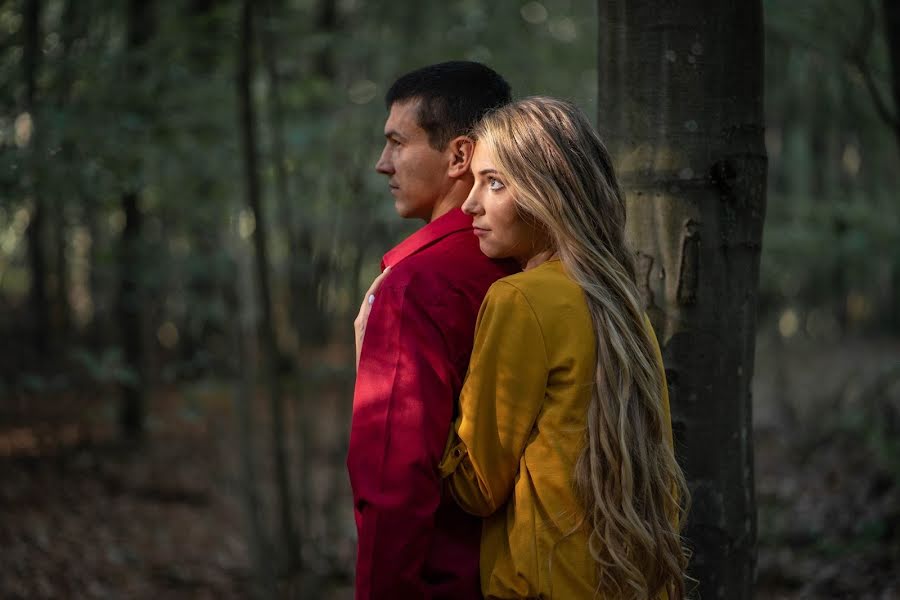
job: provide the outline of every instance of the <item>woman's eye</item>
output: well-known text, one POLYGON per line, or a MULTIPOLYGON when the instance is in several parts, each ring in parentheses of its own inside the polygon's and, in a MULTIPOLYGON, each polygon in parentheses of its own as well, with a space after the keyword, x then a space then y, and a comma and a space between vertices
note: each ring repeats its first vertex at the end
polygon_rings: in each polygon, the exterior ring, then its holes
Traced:
POLYGON ((489 181, 489 189, 493 191, 497 191, 503 188, 504 184, 497 179, 490 176, 489 181))

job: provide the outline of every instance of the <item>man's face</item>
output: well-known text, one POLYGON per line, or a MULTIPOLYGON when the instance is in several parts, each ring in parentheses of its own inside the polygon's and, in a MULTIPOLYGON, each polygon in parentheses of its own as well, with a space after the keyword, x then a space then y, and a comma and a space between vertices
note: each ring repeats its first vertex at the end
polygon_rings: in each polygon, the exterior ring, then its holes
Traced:
POLYGON ((393 103, 384 130, 386 143, 376 167, 376 171, 389 177, 389 186, 395 200, 395 208, 402 218, 418 218, 430 221, 437 202, 446 194, 452 183, 448 173, 451 158, 449 151, 437 151, 429 144, 427 132, 418 124, 418 110, 419 100, 413 100, 393 103))

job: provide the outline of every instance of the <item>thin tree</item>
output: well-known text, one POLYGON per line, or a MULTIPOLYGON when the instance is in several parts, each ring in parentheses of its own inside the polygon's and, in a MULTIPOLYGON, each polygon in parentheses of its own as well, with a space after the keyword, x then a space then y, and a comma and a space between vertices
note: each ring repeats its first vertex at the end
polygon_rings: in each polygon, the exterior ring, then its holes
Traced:
POLYGON ((684 2, 603 0, 599 1, 599 130, 612 149, 627 194, 629 235, 637 256, 639 284, 662 346, 671 395, 678 457, 689 479, 693 500, 685 535, 694 553, 689 571, 697 581, 699 598, 750 599, 755 562, 755 516, 752 451, 750 382, 752 377, 759 261, 765 204, 766 159, 763 141, 763 11, 759 0, 732 0, 716 3, 691 0, 684 2))
MULTIPOLYGON (((330 255, 326 252, 315 252, 314 228, 309 222, 301 221, 295 224, 292 249, 293 265, 290 278, 292 294, 298 316, 295 324, 298 336, 302 343, 315 346, 326 341, 329 333, 329 323, 324 306, 324 290, 331 266, 330 255)), ((313 55, 309 83, 313 92, 306 108, 308 114, 314 119, 328 118, 333 108, 333 88, 337 74, 334 55, 334 38, 339 26, 339 15, 335 0, 317 0, 314 5, 314 32, 326 41, 313 55)))
MULTIPOLYGON (((121 196, 120 205, 124 218, 124 225, 119 244, 119 285, 116 309, 125 363, 134 375, 133 379, 123 384, 119 416, 121 431, 125 439, 136 440, 142 437, 145 425, 144 357, 143 348, 141 275, 142 263, 140 259, 143 216, 139 206, 141 194, 140 184, 129 183, 121 196)), ((148 68, 146 51, 154 29, 153 14, 154 4, 147 0, 130 0, 128 4, 126 44, 127 59, 126 84, 129 106, 141 117, 146 118, 145 100, 140 92, 148 68)), ((132 173, 123 174, 126 179, 140 179, 141 162, 139 157, 127 162, 128 170, 138 170, 137 177, 132 173)))
POLYGON ((47 287, 47 262, 44 236, 46 207, 39 184, 41 159, 40 153, 42 128, 39 118, 37 86, 38 72, 41 66, 42 46, 41 20, 42 6, 41 0, 25 0, 23 23, 24 42, 22 63, 25 87, 23 110, 31 124, 30 133, 26 149, 28 176, 26 180, 26 192, 31 196, 32 208, 26 235, 31 276, 30 301, 33 323, 34 347, 39 356, 44 356, 49 349, 50 327, 50 310, 47 287))
MULTIPOLYGON (((69 336, 71 325, 71 313, 69 301, 70 273, 66 251, 67 245, 67 217, 70 202, 81 200, 81 187, 78 182, 78 177, 73 168, 76 158, 76 139, 71 127, 65 127, 62 135, 60 156, 65 178, 76 183, 71 189, 61 190, 56 193, 53 220, 53 244, 55 248, 55 277, 57 284, 56 298, 55 302, 59 325, 59 335, 65 339, 69 336)), ((76 41, 84 32, 86 19, 78 9, 77 0, 65 0, 61 21, 61 63, 58 70, 57 89, 57 110, 61 112, 68 110, 73 94, 74 73, 71 52, 76 41)))
MULTIPOLYGON (((223 231, 220 225, 222 213, 210 208, 219 204, 210 200, 224 196, 223 182, 209 167, 197 169, 188 186, 189 194, 198 200, 197 206, 183 222, 189 234, 192 251, 192 263, 196 266, 187 282, 190 296, 201 305, 211 307, 222 297, 223 289, 234 282, 228 282, 220 261, 223 231)), ((222 15, 224 0, 191 0, 185 8, 189 35, 183 38, 187 49, 187 65, 196 84, 192 91, 194 97, 200 95, 203 102, 208 102, 220 92, 218 77, 210 76, 217 72, 223 60, 222 47, 228 32, 222 15)), ((223 332, 222 325, 211 309, 192 310, 179 341, 180 352, 186 361, 195 360, 204 345, 209 348, 223 332)), ((205 144, 221 134, 219 116, 215 111, 207 111, 192 120, 191 132, 196 138, 198 144, 205 144)))
POLYGON ((253 595, 259 598, 272 598, 275 593, 275 582, 270 558, 271 547, 263 525, 262 505, 258 490, 257 457, 254 441, 256 422, 253 401, 255 394, 258 352, 257 337, 255 327, 252 268, 246 251, 233 237, 229 238, 233 258, 237 267, 237 279, 234 285, 226 288, 229 312, 235 325, 232 329, 232 345, 236 358, 231 365, 233 374, 237 381, 234 397, 237 419, 241 477, 239 486, 248 528, 248 540, 257 583, 253 595))
POLYGON ((257 125, 251 89, 253 77, 253 50, 254 13, 251 0, 243 0, 241 12, 237 62, 238 68, 236 81, 239 107, 239 126, 241 134, 245 173, 245 193, 248 207, 255 220, 255 228, 253 234, 261 311, 260 333, 263 347, 261 358, 264 363, 269 390, 272 430, 272 439, 281 532, 288 570, 300 566, 300 553, 293 517, 285 435, 285 410, 276 360, 278 356, 272 313, 271 290, 268 271, 267 228, 261 202, 261 191, 258 169, 258 154, 257 125))
MULTIPOLYGON (((272 161, 275 178, 275 191, 280 220, 288 243, 289 267, 291 272, 297 269, 304 257, 298 256, 298 242, 295 230, 296 226, 295 212, 292 205, 287 170, 287 160, 284 137, 285 122, 282 95, 282 77, 277 64, 280 49, 279 38, 275 30, 277 20, 275 15, 278 8, 273 0, 265 0, 264 5, 264 22, 259 35, 262 61, 267 78, 268 86, 266 97, 269 122, 272 161)), ((288 306, 294 306, 292 288, 289 284, 286 296, 288 306)), ((302 318, 302 315, 291 315, 291 318, 302 318)))
MULTIPOLYGON (((271 141, 271 157, 274 168, 276 197, 281 223, 288 247, 288 283, 285 295, 286 304, 293 309, 288 311, 293 329, 302 337, 304 333, 302 322, 317 318, 300 309, 296 301, 298 287, 295 283, 313 257, 301 254, 300 237, 295 210, 293 206, 287 170, 287 156, 285 140, 285 115, 282 93, 282 75, 278 67, 281 40, 275 29, 279 12, 284 8, 281 2, 267 0, 264 5, 265 11, 265 25, 260 28, 260 44, 262 52, 262 59, 268 82, 266 99, 271 141)), ((295 457, 299 470, 297 493, 298 503, 298 539, 302 546, 303 533, 308 535, 311 525, 310 492, 312 488, 311 478, 309 442, 311 428, 307 419, 304 402, 306 386, 305 375, 301 368, 297 375, 297 401, 295 405, 295 437, 297 451, 295 457)))
MULTIPOLYGON (((884 24, 890 62, 893 106, 893 111, 884 110, 884 114, 892 128, 899 151, 900 149, 900 4, 895 0, 883 0, 884 24)), ((900 306, 900 263, 896 262, 892 265, 890 291, 891 306, 900 306)), ((900 332, 900 311, 894 310, 891 314, 891 326, 893 331, 900 332)))
POLYGON ((893 118, 889 121, 892 125, 898 147, 900 147, 900 4, 893 0, 883 0, 883 4, 885 35, 887 41, 891 71, 893 110, 893 118))
POLYGON ((894 137, 898 150, 900 150, 900 5, 894 0, 882 0, 884 34, 887 45, 889 67, 891 71, 891 92, 888 99, 885 99, 869 63, 869 55, 873 40, 877 23, 876 9, 870 0, 865 0, 861 6, 863 19, 861 28, 856 37, 856 43, 848 50, 848 59, 858 70, 879 116, 890 129, 894 137))

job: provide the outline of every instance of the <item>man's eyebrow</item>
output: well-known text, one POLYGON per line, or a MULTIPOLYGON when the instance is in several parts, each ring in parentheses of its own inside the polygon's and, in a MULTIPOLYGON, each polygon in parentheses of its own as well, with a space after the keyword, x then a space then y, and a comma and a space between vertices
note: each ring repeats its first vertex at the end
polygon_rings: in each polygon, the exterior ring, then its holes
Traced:
POLYGON ((387 138, 397 138, 401 140, 406 140, 406 137, 399 133, 398 131, 394 130, 388 130, 383 134, 387 138))

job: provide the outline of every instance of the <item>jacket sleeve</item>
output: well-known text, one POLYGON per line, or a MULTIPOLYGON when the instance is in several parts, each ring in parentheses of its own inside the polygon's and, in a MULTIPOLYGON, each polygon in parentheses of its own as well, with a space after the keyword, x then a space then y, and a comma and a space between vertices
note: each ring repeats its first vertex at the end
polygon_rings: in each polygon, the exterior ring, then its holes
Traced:
POLYGON ((502 281, 494 284, 488 292, 479 314, 474 346, 468 373, 460 397, 460 414, 450 435, 441 466, 441 474, 455 500, 465 511, 481 516, 488 516, 502 506, 511 494, 521 459, 544 400, 548 376, 548 362, 543 337, 537 317, 527 299, 514 285, 502 281))
POLYGON ((358 551, 356 569, 356 600, 408 598, 429 598, 422 572, 434 532, 434 517, 442 494, 438 467, 452 419, 456 380, 433 300, 417 293, 411 284, 392 288, 389 278, 382 285, 371 311, 360 359, 355 390, 348 458, 348 468, 353 494, 358 536, 358 551))

